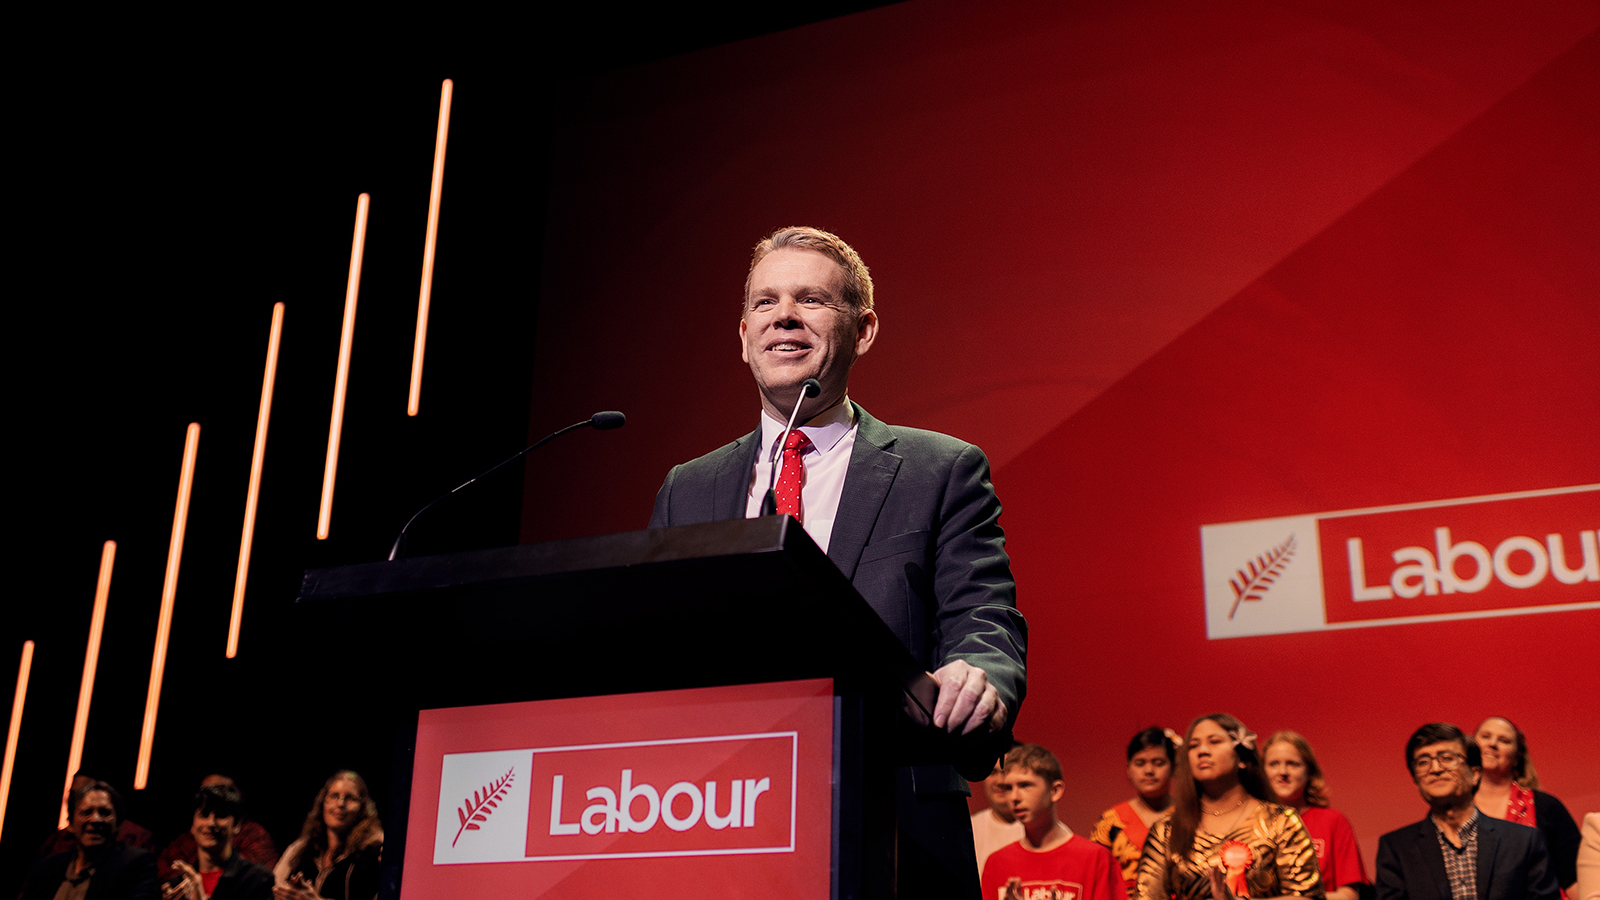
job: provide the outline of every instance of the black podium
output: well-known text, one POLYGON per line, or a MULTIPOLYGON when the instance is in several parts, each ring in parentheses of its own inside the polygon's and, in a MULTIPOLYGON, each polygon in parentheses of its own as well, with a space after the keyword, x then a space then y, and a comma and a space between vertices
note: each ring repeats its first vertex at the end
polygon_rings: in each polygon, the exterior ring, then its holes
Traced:
MULTIPOLYGON (((835 701, 834 896, 845 898, 893 896, 895 766, 990 753, 989 748, 907 726, 905 695, 927 690, 928 676, 794 519, 775 516, 308 571, 298 601, 320 629, 358 629, 378 650, 385 689, 400 709, 424 709, 823 678, 833 679, 835 701)), ((386 839, 385 863, 397 869, 405 839, 402 810, 386 839)), ((981 760, 961 767, 970 772, 991 764, 981 760)))

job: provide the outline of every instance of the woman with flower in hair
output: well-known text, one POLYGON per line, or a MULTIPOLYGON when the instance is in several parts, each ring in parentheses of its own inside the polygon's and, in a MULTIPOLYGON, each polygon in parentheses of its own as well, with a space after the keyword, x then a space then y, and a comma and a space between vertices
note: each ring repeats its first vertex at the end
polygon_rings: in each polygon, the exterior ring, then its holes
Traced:
POLYGON ((1256 735, 1230 714, 1215 713, 1194 720, 1179 753, 1174 777, 1172 813, 1152 828, 1138 869, 1136 900, 1236 900, 1298 896, 1325 900, 1312 842, 1296 812, 1271 800, 1262 771, 1256 735))
POLYGON ((1370 890, 1371 882, 1365 870, 1351 825, 1345 815, 1330 808, 1325 780, 1315 755, 1307 740, 1297 732, 1284 730, 1276 732, 1266 741, 1263 756, 1268 783, 1278 802, 1297 811, 1313 841, 1318 865, 1328 900, 1357 900, 1370 890))
POLYGON ((274 900, 372 900, 378 893, 383 830, 364 778, 352 771, 342 770, 329 777, 316 797, 298 839, 287 848, 274 870, 274 900))
POLYGON ((1089 839, 1106 847, 1118 862, 1129 897, 1134 896, 1138 866, 1150 827, 1169 812, 1171 805, 1170 789, 1179 736, 1173 731, 1152 726, 1141 731, 1132 738, 1127 749, 1127 777, 1137 793, 1132 799, 1105 811, 1092 829, 1089 839))
POLYGON ((1474 736, 1482 754, 1482 777, 1474 802, 1480 812, 1493 817, 1536 828, 1543 834, 1559 884, 1569 895, 1577 879, 1576 861, 1581 838, 1577 825, 1566 808, 1556 797, 1538 790, 1539 781, 1528 755, 1525 735, 1515 724, 1503 717, 1490 717, 1480 724, 1474 736))

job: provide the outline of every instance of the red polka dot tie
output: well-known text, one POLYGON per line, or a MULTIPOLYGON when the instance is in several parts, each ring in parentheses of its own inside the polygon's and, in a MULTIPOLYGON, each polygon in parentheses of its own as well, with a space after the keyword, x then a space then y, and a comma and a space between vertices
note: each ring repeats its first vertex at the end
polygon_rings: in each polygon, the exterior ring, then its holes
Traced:
POLYGON ((810 439, 800 430, 790 432, 784 444, 782 459, 783 465, 775 490, 776 513, 780 515, 790 515, 803 521, 801 514, 801 489, 804 479, 804 467, 800 457, 813 445, 810 439))

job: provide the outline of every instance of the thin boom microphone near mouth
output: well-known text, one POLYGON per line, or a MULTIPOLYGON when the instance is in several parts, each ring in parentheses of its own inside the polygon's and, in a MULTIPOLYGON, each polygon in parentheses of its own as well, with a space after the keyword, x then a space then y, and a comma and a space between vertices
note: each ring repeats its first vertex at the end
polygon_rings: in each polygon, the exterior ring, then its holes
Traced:
POLYGON ((822 389, 819 380, 813 377, 801 382, 801 395, 797 401, 785 428, 782 439, 775 443, 769 455, 769 464, 772 468, 769 477, 769 485, 761 505, 760 512, 762 516, 776 514, 775 490, 775 484, 781 472, 782 464, 778 450, 787 440, 787 436, 792 431, 800 409, 806 399, 817 397, 822 389))

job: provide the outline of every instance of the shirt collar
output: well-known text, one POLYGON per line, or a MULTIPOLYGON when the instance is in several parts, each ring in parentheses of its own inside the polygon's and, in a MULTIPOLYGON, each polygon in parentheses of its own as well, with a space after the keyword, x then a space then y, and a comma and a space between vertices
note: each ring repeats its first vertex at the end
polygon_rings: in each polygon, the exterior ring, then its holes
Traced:
MULTIPOLYGON (((1456 830, 1463 843, 1476 832, 1480 819, 1480 812, 1474 804, 1471 814, 1456 830)), ((1443 836, 1444 830, 1436 816, 1430 815, 1430 820, 1439 834, 1443 836)))
MULTIPOLYGON (((832 450, 855 425, 854 405, 846 397, 841 403, 814 418, 803 426, 797 426, 796 430, 804 432, 820 454, 825 454, 832 450)), ((785 422, 774 418, 764 410, 761 417, 761 445, 764 449, 763 462, 770 458, 773 448, 785 431, 785 422)))

